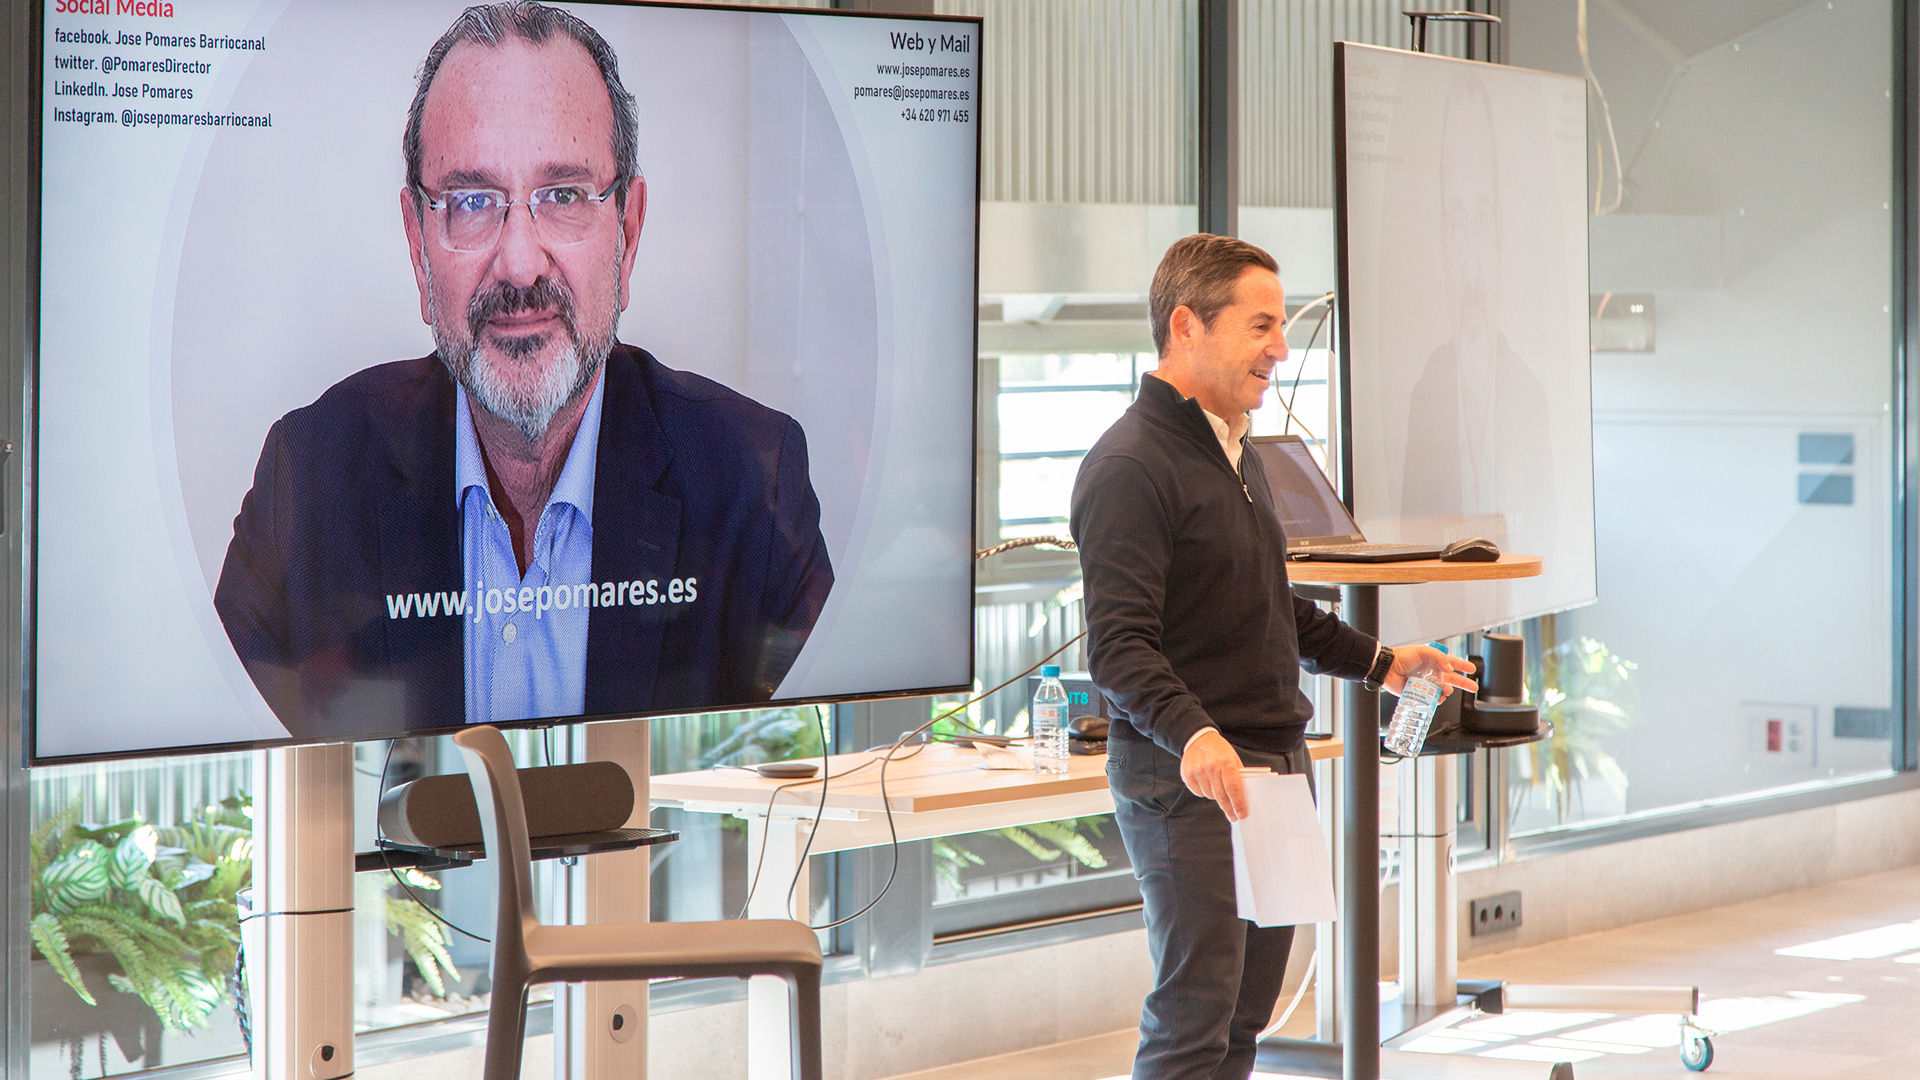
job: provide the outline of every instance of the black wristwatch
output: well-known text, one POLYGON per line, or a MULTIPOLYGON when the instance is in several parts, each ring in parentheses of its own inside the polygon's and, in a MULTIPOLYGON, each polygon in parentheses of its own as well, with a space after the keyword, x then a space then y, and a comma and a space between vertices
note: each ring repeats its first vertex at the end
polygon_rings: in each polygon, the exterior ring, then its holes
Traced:
POLYGON ((1376 693, 1381 690, 1385 679, 1391 670, 1395 653, 1390 649, 1381 645, 1372 666, 1362 681, 1363 688, 1370 693, 1376 693))

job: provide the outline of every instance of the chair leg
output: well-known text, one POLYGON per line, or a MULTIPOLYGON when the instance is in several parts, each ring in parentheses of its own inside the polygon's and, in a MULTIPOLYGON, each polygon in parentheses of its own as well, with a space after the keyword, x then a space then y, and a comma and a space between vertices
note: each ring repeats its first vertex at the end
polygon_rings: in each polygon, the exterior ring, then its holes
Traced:
POLYGON ((509 986, 496 981, 492 987, 483 1075, 483 1080, 519 1080, 523 1050, 528 987, 524 982, 509 986))
POLYGON ((791 1075, 795 1080, 823 1080, 820 1002, 821 968, 814 966, 803 966, 787 972, 786 979, 789 986, 790 1021, 791 1075))

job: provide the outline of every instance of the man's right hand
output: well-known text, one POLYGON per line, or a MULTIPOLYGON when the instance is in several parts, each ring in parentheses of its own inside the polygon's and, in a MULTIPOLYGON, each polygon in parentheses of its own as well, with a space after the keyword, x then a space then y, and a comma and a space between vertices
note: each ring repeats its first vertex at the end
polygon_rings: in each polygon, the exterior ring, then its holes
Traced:
POLYGON ((1231 822, 1246 818, 1247 808, 1241 758, 1217 728, 1210 728, 1191 739, 1181 756, 1181 778, 1194 794, 1213 800, 1218 804, 1231 822))

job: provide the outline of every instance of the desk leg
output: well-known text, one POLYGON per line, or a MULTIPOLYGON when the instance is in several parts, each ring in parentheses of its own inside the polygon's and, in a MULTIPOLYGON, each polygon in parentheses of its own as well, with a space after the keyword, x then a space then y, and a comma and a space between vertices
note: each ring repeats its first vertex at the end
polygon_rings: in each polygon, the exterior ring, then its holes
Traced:
MULTIPOLYGON (((1340 932, 1345 923, 1337 921, 1315 924, 1315 1040, 1333 1045, 1339 1041, 1342 994, 1345 978, 1340 959, 1340 932)), ((1340 841, 1344 788, 1339 763, 1328 760, 1315 763, 1319 815, 1323 833, 1330 838, 1330 853, 1335 881, 1342 880, 1346 854, 1340 841)))
MULTIPOLYGON (((556 984, 553 1011, 554 1039, 554 1075, 561 1080, 645 1080, 647 1066, 648 983, 642 981, 556 984)), ((649 871, 652 848, 590 855, 571 867, 554 866, 562 886, 560 921, 572 924, 648 922, 650 915, 649 871)), ((649 824, 650 722, 637 720, 575 726, 563 745, 569 762, 612 760, 626 769, 635 786, 635 809, 627 827, 645 827, 649 824)))
POLYGON ((256 755, 254 770, 254 910, 263 914, 244 925, 253 1028, 252 1067, 256 1080, 345 1078, 354 1072, 352 985, 353 905, 352 746, 339 744, 267 750, 256 755))
MULTIPOLYGON (((1345 684, 1342 714, 1345 774, 1341 883, 1342 966, 1347 992, 1340 1019, 1344 1080, 1379 1080, 1380 1060, 1378 981, 1379 977, 1379 779, 1378 694, 1366 691, 1358 681, 1345 684)), ((1343 608, 1346 623, 1368 635, 1378 634, 1378 587, 1373 585, 1343 586, 1343 608)))
MULTIPOLYGON (((794 889, 792 908, 787 905, 787 889, 800 865, 800 856, 811 822, 789 817, 768 818, 759 814, 749 816, 748 866, 751 881, 753 865, 760 864, 758 884, 748 902, 748 917, 758 919, 794 918, 811 911, 808 876, 802 872, 794 889)), ((748 980, 748 1080, 792 1080, 791 1071, 788 988, 783 980, 772 977, 753 977, 748 980)))
POLYGON ((1401 772, 1400 975, 1403 1002, 1410 1005, 1451 1007, 1457 1002, 1456 965, 1457 929, 1454 917, 1452 862, 1456 831, 1456 757, 1428 756, 1399 764, 1401 772))

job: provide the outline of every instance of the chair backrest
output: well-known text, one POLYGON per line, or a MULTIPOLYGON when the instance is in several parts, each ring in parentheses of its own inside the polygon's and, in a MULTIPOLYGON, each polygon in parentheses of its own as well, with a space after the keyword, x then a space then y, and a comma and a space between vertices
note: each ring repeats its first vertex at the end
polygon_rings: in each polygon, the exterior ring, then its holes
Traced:
POLYGON ((525 937, 531 927, 538 926, 533 897, 530 848, 523 797, 518 774, 505 739, 497 728, 484 725, 466 728, 452 737, 464 758, 481 821, 487 860, 493 864, 498 885, 498 910, 494 943, 496 972, 502 962, 526 964, 525 937))

